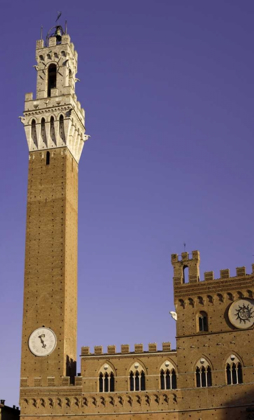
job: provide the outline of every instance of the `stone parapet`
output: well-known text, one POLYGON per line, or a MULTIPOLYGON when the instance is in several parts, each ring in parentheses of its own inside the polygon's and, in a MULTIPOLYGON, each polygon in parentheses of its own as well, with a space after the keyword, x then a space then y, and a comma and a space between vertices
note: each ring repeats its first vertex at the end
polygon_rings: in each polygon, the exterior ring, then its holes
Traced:
POLYGON ((106 355, 111 355, 128 354, 135 355, 133 354, 153 353, 170 352, 171 350, 171 343, 169 342, 163 342, 162 345, 162 349, 160 350, 157 349, 157 344, 155 343, 150 343, 148 346, 148 350, 144 350, 144 348, 143 344, 135 344, 134 347, 134 351, 130 351, 130 345, 126 344, 125 345, 121 345, 121 351, 119 352, 116 351, 116 347, 115 345, 111 345, 107 347, 107 352, 103 353, 103 347, 101 346, 94 346, 94 351, 92 354, 90 351, 90 347, 84 345, 81 349, 81 357, 95 356, 106 355))

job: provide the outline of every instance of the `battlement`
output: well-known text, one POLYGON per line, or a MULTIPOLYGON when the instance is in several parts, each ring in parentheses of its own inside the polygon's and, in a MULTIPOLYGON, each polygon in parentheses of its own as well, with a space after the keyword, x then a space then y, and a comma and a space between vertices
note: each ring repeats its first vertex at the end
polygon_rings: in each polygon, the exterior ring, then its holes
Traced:
MULTIPOLYGON (((199 268, 200 260, 200 255, 199 251, 192 251, 192 257, 190 257, 188 252, 183 252, 180 257, 176 254, 171 254, 171 262, 174 268, 174 286, 178 286, 182 284, 189 284, 196 283, 200 282, 199 268), (189 276, 187 280, 184 271, 187 268, 189 268, 189 276)), ((218 280, 230 278, 230 269, 221 269, 220 272, 220 276, 218 280)), ((236 277, 246 276, 246 267, 236 267, 236 277)), ((209 281, 214 280, 214 271, 204 272, 204 281, 209 281)), ((254 272, 254 264, 252 264, 252 275, 254 272)))
POLYGON ((103 353, 103 347, 101 346, 94 346, 94 352, 90 354, 90 347, 86 346, 82 347, 81 350, 81 357, 88 356, 114 355, 125 354, 125 355, 132 354, 148 353, 163 352, 170 352, 171 350, 171 343, 169 342, 163 342, 162 345, 162 350, 157 350, 157 344, 155 343, 149 343, 147 352, 143 349, 143 344, 135 344, 134 347, 134 351, 130 351, 130 346, 129 344, 125 344, 121 345, 121 351, 119 352, 116 351, 116 347, 115 345, 111 345, 107 346, 107 352, 103 353))
POLYGON ((252 271, 250 274, 246 274, 246 267, 237 267, 236 269, 235 276, 230 276, 230 269, 221 269, 219 278, 215 278, 213 271, 208 271, 204 273, 204 279, 200 280, 199 270, 200 258, 200 253, 197 251, 192 251, 191 257, 187 252, 182 253, 180 258, 177 254, 171 254, 171 261, 174 268, 174 275, 173 279, 174 283, 174 294, 176 299, 193 296, 196 295, 209 293, 209 295, 219 293, 224 291, 228 293, 236 291, 239 295, 241 289, 246 289, 246 296, 250 297, 251 290, 254 286, 254 264, 252 264, 252 271), (189 269, 189 275, 187 280, 184 270, 187 268, 189 269), (238 282, 241 277, 241 283, 238 282))

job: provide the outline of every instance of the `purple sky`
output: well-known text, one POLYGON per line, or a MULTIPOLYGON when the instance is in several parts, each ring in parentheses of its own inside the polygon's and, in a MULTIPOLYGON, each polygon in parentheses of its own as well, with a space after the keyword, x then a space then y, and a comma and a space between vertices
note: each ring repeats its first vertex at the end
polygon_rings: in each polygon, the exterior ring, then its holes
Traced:
POLYGON ((63 11, 63 20, 68 19, 68 30, 79 56, 77 95, 86 111, 86 126, 91 138, 85 145, 79 171, 79 267, 78 354, 82 345, 103 345, 106 352, 106 345, 130 343, 132 350, 135 343, 143 343, 146 350, 149 342, 157 342, 160 350, 162 341, 170 341, 175 346, 175 324, 167 312, 174 309, 170 253, 181 253, 185 241, 187 251, 198 249, 201 253, 201 280, 205 271, 213 270, 218 278, 220 269, 229 268, 235 276, 235 267, 245 265, 249 273, 254 260, 253 187, 254 172, 253 157, 254 0, 173 1, 163 0, 82 0, 54 2, 47 0, 41 2, 26 0, 13 2, 1 0, 1 78, 2 84, 1 116, 1 196, 0 245, 1 289, 0 319, 1 345, 0 397, 5 398, 8 405, 18 404, 22 313, 28 151, 23 127, 18 118, 22 114, 25 92, 35 91, 36 73, 32 67, 35 63, 35 42, 40 36, 40 25, 44 26, 44 34, 54 23, 58 9, 63 11))

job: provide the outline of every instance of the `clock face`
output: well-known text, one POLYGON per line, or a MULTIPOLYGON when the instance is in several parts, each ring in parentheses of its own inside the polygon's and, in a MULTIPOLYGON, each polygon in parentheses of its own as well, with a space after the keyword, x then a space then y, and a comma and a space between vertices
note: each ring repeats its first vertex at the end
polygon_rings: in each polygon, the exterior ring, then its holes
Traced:
POLYGON ((246 329, 251 327, 254 323, 254 301, 249 299, 241 299, 232 303, 229 309, 228 314, 231 324, 237 328, 242 329, 246 329))
POLYGON ((56 336, 54 332, 50 329, 45 327, 41 327, 32 332, 32 334, 30 335, 28 343, 30 351, 36 356, 46 356, 53 352, 56 346, 57 342, 56 336))

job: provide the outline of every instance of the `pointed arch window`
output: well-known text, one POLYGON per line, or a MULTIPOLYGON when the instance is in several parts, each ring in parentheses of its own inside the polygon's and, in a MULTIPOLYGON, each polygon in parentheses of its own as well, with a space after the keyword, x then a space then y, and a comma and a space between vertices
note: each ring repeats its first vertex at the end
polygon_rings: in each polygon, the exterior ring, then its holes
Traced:
POLYGON ((55 128, 55 123, 54 118, 55 117, 51 116, 50 121, 50 134, 51 140, 54 141, 52 142, 56 144, 55 128))
POLYGON ((59 122, 59 133, 60 137, 64 142, 65 140, 64 125, 64 120, 63 115, 60 115, 59 122))
POLYGON ((51 97, 51 91, 52 89, 56 88, 57 69, 57 68, 55 64, 50 64, 48 68, 48 97, 51 97))
POLYGON ((196 387, 208 387, 212 386, 212 373, 211 368, 207 361, 203 358, 202 357, 198 363, 197 362, 196 369, 196 373, 195 371, 196 379, 196 387))
POLYGON ((37 145, 37 138, 36 127, 36 123, 35 119, 33 119, 31 125, 31 136, 33 141, 35 145, 36 147, 37 145))
POLYGON ((99 376, 99 392, 114 392, 115 390, 115 377, 114 373, 112 369, 108 364, 104 364, 100 371, 99 376))
POLYGON ((244 383, 243 382, 242 365, 238 358, 234 355, 232 355, 227 359, 226 364, 226 380, 228 385, 232 385, 244 383))
POLYGON ((45 145, 47 145, 46 136, 45 122, 45 118, 42 118, 41 121, 41 133, 42 141, 43 141, 45 145))
POLYGON ((206 312, 204 311, 200 311, 198 315, 198 331, 201 332, 208 331, 208 317, 206 312))
POLYGON ((130 370, 129 377, 129 385, 130 391, 144 391, 146 388, 145 377, 145 373, 141 365, 137 362, 135 363, 134 363, 130 370))
POLYGON ((161 367, 160 372, 160 386, 162 390, 171 389, 175 389, 177 388, 177 384, 176 373, 175 369, 172 363, 168 361, 165 361, 161 367))

